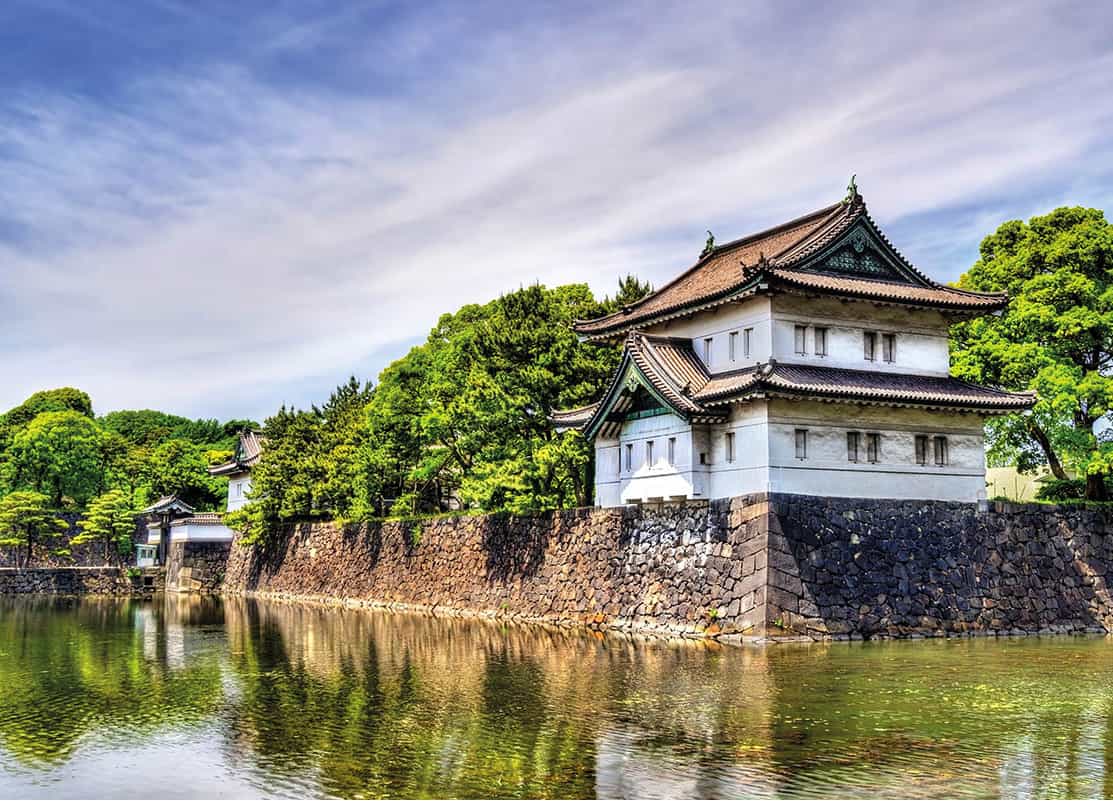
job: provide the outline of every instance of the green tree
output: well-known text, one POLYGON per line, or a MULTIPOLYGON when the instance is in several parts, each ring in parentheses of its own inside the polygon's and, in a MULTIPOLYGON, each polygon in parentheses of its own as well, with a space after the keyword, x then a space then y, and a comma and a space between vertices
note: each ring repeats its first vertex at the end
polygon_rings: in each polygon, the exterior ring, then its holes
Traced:
POLYGON ((40 492, 17 491, 0 498, 0 546, 17 548, 18 567, 25 568, 31 564, 35 545, 47 538, 57 536, 68 529, 67 522, 58 518, 50 506, 50 499, 40 492))
POLYGON ((632 304, 652 293, 653 289, 650 283, 642 281, 632 274, 628 274, 619 280, 619 286, 614 298, 608 298, 603 302, 609 311, 616 311, 632 304))
POLYGON ((991 460, 1001 463, 1014 460, 1023 471, 1045 462, 1058 479, 1068 478, 1067 468, 1086 476, 1086 497, 1093 500, 1106 499, 1105 477, 1113 471, 1113 441, 1094 433, 1096 423, 1108 417, 1113 389, 1113 378, 1108 376, 1113 342, 1113 227, 1099 209, 1059 208, 1048 215, 1006 222, 982 241, 979 261, 959 280, 959 287, 982 291, 1008 290, 1012 299, 1005 313, 961 323, 952 329, 953 373, 963 378, 1015 390, 1036 390, 1040 399, 1030 415, 996 418, 987 425, 991 460))
POLYGON ((183 501, 201 509, 216 509, 225 496, 227 489, 226 480, 211 476, 208 471, 209 463, 206 449, 185 439, 169 439, 150 451, 147 466, 150 484, 150 494, 155 497, 177 494, 183 501))
POLYGON ((30 490, 47 495, 53 505, 59 509, 67 498, 79 507, 102 488, 106 465, 102 431, 90 417, 75 411, 58 411, 40 413, 14 436, 8 457, 7 471, 9 487, 30 490))
POLYGON ((128 554, 131 548, 132 536, 136 528, 136 512, 127 493, 116 488, 101 495, 91 501, 83 519, 78 522, 79 533, 71 539, 71 545, 82 545, 92 542, 102 543, 104 561, 118 561, 120 555, 128 554))

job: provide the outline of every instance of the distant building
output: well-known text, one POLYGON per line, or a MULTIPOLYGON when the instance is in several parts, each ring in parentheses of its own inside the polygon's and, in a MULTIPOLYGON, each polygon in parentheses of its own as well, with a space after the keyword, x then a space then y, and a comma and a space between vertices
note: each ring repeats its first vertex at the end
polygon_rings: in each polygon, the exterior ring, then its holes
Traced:
POLYGON ((247 503, 251 487, 251 470, 261 456, 264 444, 264 439, 259 432, 247 430, 240 433, 233 460, 210 469, 210 475, 227 477, 229 481, 227 511, 237 510, 247 503))
POLYGON ((575 324, 584 339, 623 341, 622 361, 600 400, 587 407, 554 414, 558 429, 578 429, 594 442, 596 503, 601 506, 723 498, 764 491, 832 496, 972 501, 985 497, 984 418, 1030 408, 1035 397, 972 384, 949 376, 948 329, 952 323, 999 310, 1007 304, 1007 295, 969 292, 938 284, 909 263, 878 228, 852 182, 845 200, 770 229, 717 246, 711 241, 695 265, 653 294, 613 314, 575 324))

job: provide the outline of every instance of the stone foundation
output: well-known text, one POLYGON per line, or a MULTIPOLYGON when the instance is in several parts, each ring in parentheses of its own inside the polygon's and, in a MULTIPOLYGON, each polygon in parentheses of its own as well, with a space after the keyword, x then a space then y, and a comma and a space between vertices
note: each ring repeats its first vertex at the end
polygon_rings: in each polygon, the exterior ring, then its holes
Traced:
POLYGON ((233 545, 223 586, 225 593, 494 617, 688 636, 771 638, 856 638, 1052 632, 1113 631, 1113 520, 1108 512, 1041 506, 1000 505, 980 514, 973 505, 938 502, 902 502, 754 495, 697 506, 662 509, 580 509, 519 518, 497 515, 369 524, 344 528, 329 523, 291 526, 285 547, 266 552, 233 545))
POLYGON ((109 567, 62 567, 58 568, 33 568, 22 570, 11 568, 0 568, 0 595, 31 594, 60 595, 99 595, 141 597, 149 596, 164 589, 164 571, 155 568, 139 570, 133 576, 127 568, 109 567))
POLYGON ((218 594, 223 587, 231 544, 227 542, 209 542, 177 541, 169 544, 166 562, 166 591, 171 592, 211 594, 218 594))

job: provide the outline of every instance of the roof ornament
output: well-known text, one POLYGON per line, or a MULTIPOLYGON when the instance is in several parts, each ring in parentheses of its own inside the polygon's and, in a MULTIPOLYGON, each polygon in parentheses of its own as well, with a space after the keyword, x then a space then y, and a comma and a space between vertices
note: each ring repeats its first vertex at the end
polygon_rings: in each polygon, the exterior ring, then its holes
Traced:
POLYGON ((856 174, 853 174, 847 187, 847 194, 844 203, 852 204, 860 198, 860 197, 856 183, 856 174))
POLYGON ((715 247, 715 240, 714 236, 710 230, 707 230, 707 239, 704 247, 700 255, 701 260, 703 258, 713 251, 715 247))

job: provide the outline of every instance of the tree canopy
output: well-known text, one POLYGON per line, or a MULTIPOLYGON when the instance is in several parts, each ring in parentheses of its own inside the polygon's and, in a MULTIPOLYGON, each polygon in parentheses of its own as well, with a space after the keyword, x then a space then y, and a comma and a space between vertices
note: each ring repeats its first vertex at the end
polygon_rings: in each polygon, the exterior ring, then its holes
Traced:
POLYGON ((136 528, 136 510, 132 505, 128 494, 119 489, 113 489, 91 500, 84 518, 78 522, 79 533, 71 539, 71 545, 81 545, 95 541, 102 545, 104 557, 106 561, 128 554, 131 548, 132 536, 136 528))
POLYGON ((953 373, 963 378, 1015 390, 1036 390, 1040 398, 1031 415, 996 417, 988 426, 991 461, 1016 464, 1025 471, 1045 462, 1057 479, 1067 479, 1069 469, 1087 477, 1086 497, 1097 501, 1106 499, 1105 479, 1113 470, 1113 439, 1101 430, 1103 421, 1108 421, 1113 385, 1109 370, 1113 340, 1113 227, 1098 209, 1062 208, 1027 221, 1009 220, 982 241, 979 259, 959 281, 959 287, 981 291, 1008 290, 1012 300, 1004 313, 965 322, 952 328, 953 373))
POLYGON ((42 493, 16 490, 0 498, 0 547, 15 547, 19 555, 19 567, 29 567, 33 558, 35 545, 49 538, 56 537, 68 528, 68 524, 56 516, 50 505, 50 498, 42 493))

